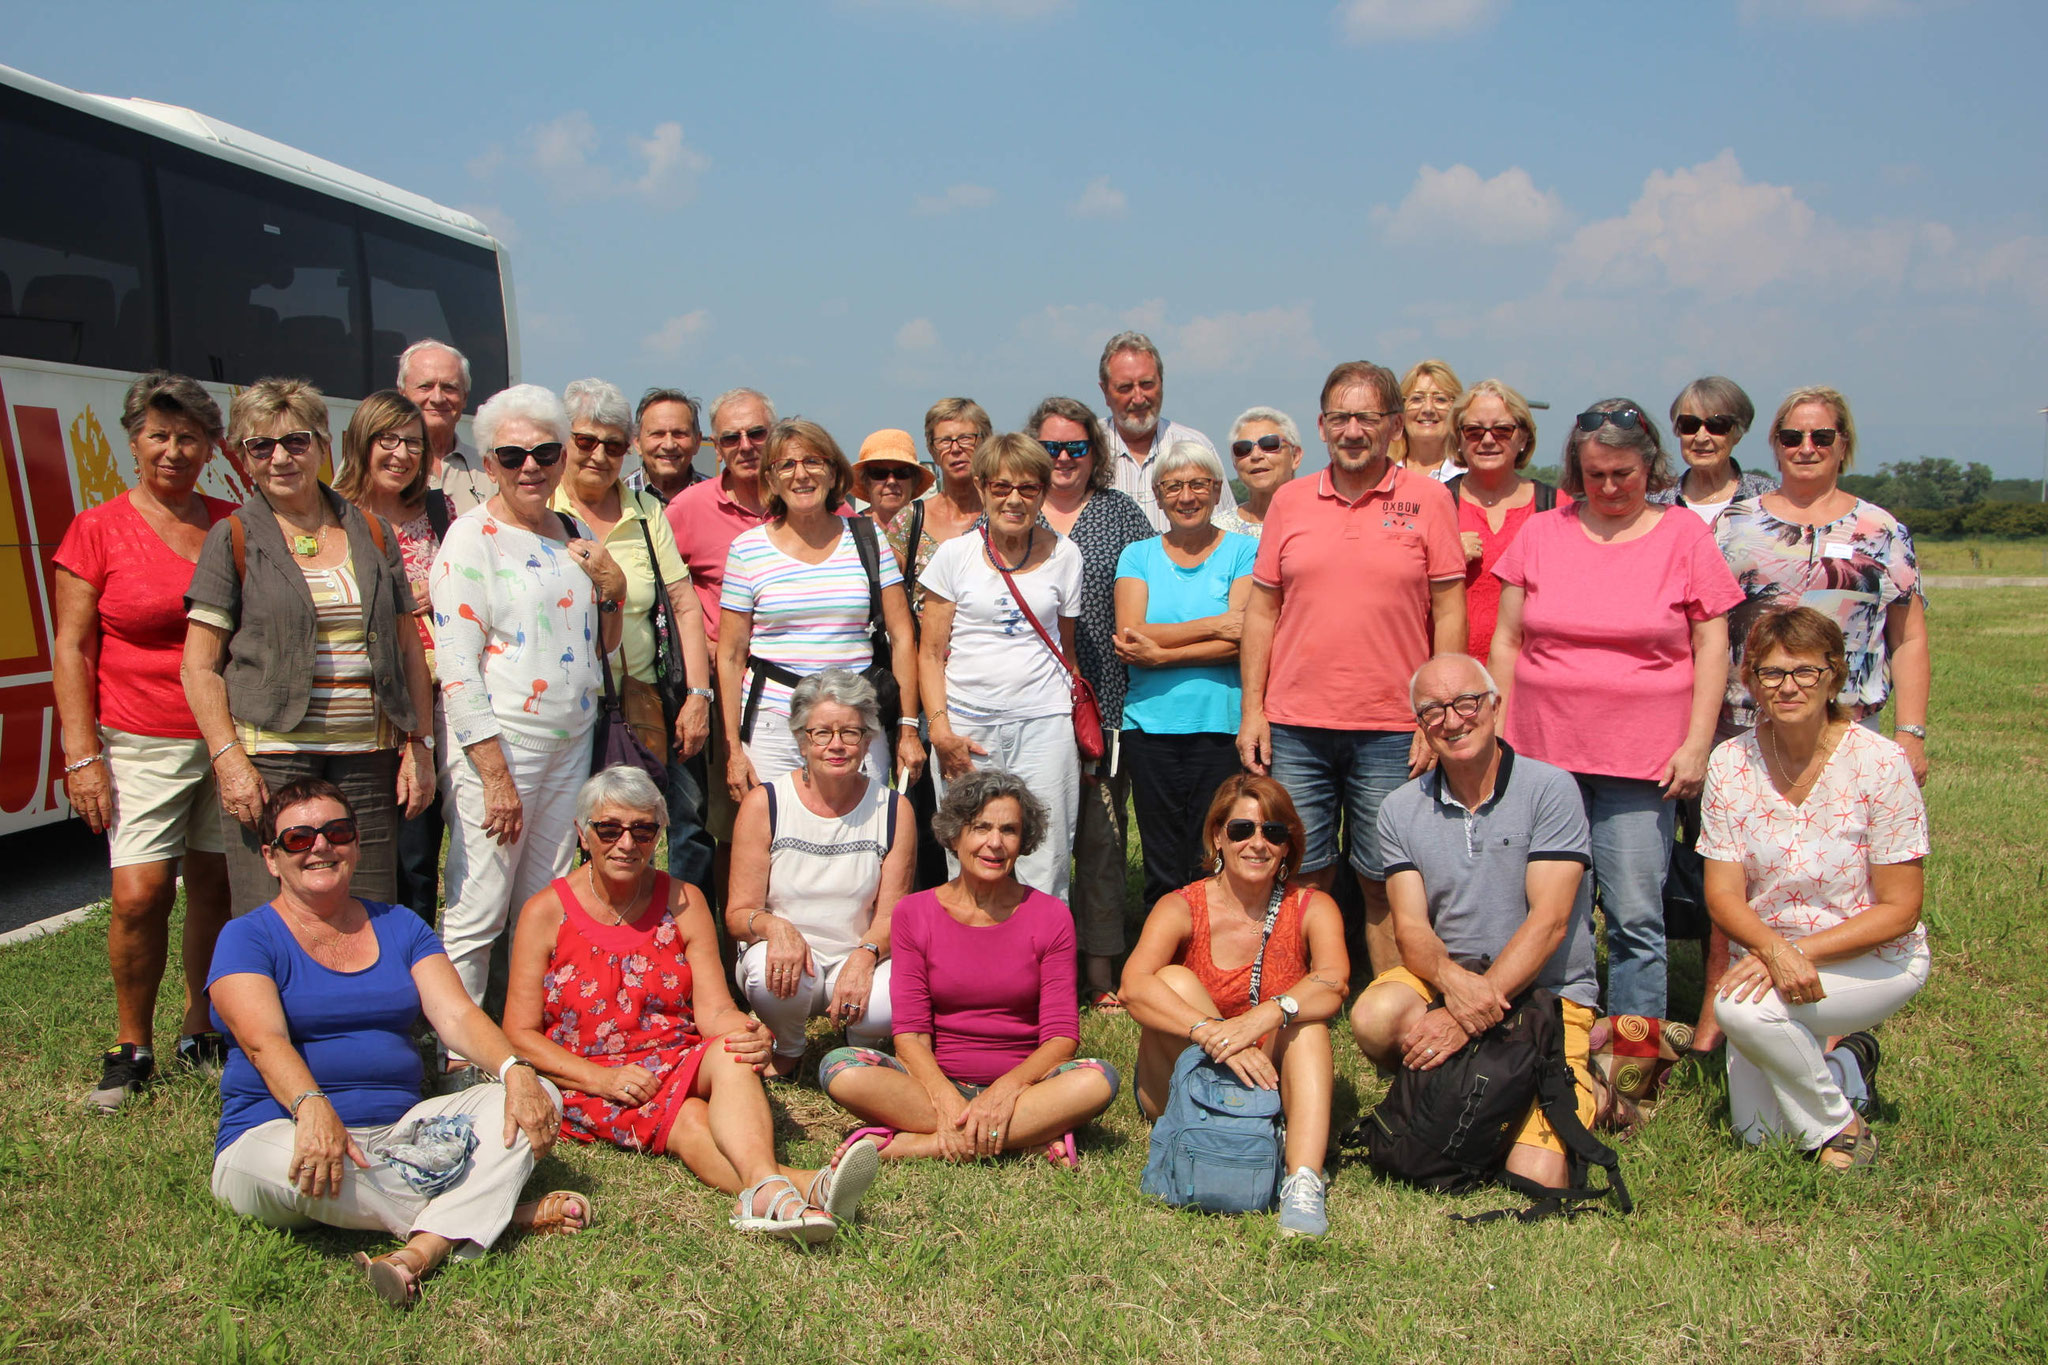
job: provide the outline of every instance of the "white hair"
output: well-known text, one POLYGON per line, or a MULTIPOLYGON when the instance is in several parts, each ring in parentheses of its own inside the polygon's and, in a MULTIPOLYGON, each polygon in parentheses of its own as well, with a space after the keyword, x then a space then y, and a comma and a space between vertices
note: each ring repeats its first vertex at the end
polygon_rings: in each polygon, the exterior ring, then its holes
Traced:
POLYGON ((1434 655, 1416 670, 1411 677, 1409 692, 1411 712, 1418 702, 1417 686, 1422 675, 1439 662, 1462 661, 1485 685, 1488 695, 1499 696, 1499 690, 1496 682, 1485 664, 1472 655, 1458 652, 1446 652, 1434 655))
POLYGON ((416 356, 431 351, 441 351, 455 357, 459 364, 465 396, 472 390, 472 370, 468 358, 455 347, 439 340, 428 338, 410 345, 399 356, 397 365, 396 386, 403 391, 407 388, 407 373, 410 363, 416 356))
POLYGON ((524 419, 552 429, 558 441, 567 444, 571 435, 569 418, 561 400, 550 390, 535 384, 519 384, 503 390, 484 402, 473 418, 473 431, 478 451, 488 452, 496 446, 498 432, 504 422, 511 419, 524 419))
POLYGON ((616 764, 591 775, 578 790, 575 811, 576 823, 581 827, 594 818, 597 811, 607 806, 649 816, 665 828, 668 818, 665 797, 646 772, 637 767, 616 764))
POLYGON ((632 428, 632 411, 622 391, 607 381, 595 377, 573 381, 563 389, 562 400, 571 423, 582 421, 597 425, 614 427, 624 432, 632 428))
POLYGON ((1219 456, 1205 444, 1190 440, 1180 440, 1172 443, 1161 457, 1155 461, 1151 477, 1151 486, 1155 493, 1164 479, 1170 475, 1189 469, 1198 469, 1221 484, 1228 481, 1219 456))
POLYGON ((715 436, 720 411, 728 404, 744 397, 749 397, 759 401, 765 412, 767 425, 772 427, 778 419, 773 403, 766 395, 755 389, 744 387, 737 387, 722 392, 712 401, 707 410, 712 432, 715 436))
POLYGON ((816 706, 822 703, 833 703, 852 709, 860 716, 862 728, 871 736, 879 732, 880 724, 877 695, 871 683, 857 674, 843 668, 828 668, 804 677, 793 688, 789 702, 789 726, 792 734, 801 737, 816 706))
POLYGON ((1298 427, 1292 418, 1275 408, 1260 405, 1248 408, 1237 417, 1230 427, 1231 442, 1238 440, 1243 426, 1252 422, 1262 422, 1274 424, 1280 428, 1280 434, 1287 443, 1300 449, 1300 437, 1298 427))

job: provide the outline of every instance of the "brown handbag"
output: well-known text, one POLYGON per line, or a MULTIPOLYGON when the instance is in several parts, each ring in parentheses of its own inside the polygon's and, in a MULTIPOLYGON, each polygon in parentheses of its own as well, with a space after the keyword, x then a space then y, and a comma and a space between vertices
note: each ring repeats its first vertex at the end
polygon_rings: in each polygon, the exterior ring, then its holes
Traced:
POLYGON ((1101 713, 1093 688, 1068 658, 1055 639, 1038 620, 1015 583, 1011 573, 995 554, 988 531, 984 525, 982 535, 989 560, 1002 576, 1020 612, 1059 661, 1069 676, 1073 725, 1077 749, 1082 759, 1091 762, 1102 758, 1107 750, 1101 722, 1101 713))

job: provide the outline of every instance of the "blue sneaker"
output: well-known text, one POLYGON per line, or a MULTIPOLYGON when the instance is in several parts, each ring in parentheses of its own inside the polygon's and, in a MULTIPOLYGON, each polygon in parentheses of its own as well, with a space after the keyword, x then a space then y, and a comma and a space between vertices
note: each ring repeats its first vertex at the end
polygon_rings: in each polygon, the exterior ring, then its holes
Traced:
POLYGON ((1325 1205, 1326 1184, 1322 1174, 1305 1166, 1283 1179, 1280 1190, 1279 1228, 1283 1236, 1323 1237, 1327 1235, 1329 1228, 1325 1205))

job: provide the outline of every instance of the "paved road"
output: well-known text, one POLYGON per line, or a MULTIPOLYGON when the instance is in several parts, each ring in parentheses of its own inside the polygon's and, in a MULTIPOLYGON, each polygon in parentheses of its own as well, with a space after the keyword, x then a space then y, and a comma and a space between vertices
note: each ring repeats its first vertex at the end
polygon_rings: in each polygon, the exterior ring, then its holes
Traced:
POLYGON ((0 934, 104 899, 109 893, 110 878, 105 837, 92 835, 81 820, 72 820, 0 838, 0 868, 6 869, 6 890, 0 893, 0 934))
POLYGON ((1926 575, 1926 586, 1931 590, 1994 588, 2037 588, 2048 587, 2048 577, 2029 577, 1970 575, 1931 575, 1926 575))

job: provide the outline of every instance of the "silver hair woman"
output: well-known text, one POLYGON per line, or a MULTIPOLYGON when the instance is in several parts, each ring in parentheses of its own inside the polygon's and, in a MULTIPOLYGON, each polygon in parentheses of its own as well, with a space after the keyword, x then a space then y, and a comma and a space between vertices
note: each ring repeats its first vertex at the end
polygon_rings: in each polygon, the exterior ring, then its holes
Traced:
POLYGON ((1720 376, 1708 376, 1692 381, 1674 399, 1669 410, 1677 449, 1687 468, 1676 485, 1652 495, 1651 501, 1688 507, 1710 525, 1734 502, 1757 497, 1777 487, 1777 479, 1764 470, 1744 471, 1733 457, 1734 450, 1755 420, 1755 409, 1748 395, 1733 380, 1720 376))
POLYGON ((1247 409, 1232 423, 1230 449, 1237 477, 1244 485, 1249 497, 1232 509, 1218 511, 1214 519, 1222 529, 1259 538, 1275 492, 1297 474, 1303 456, 1298 426, 1290 416, 1273 407, 1258 405, 1247 409))

